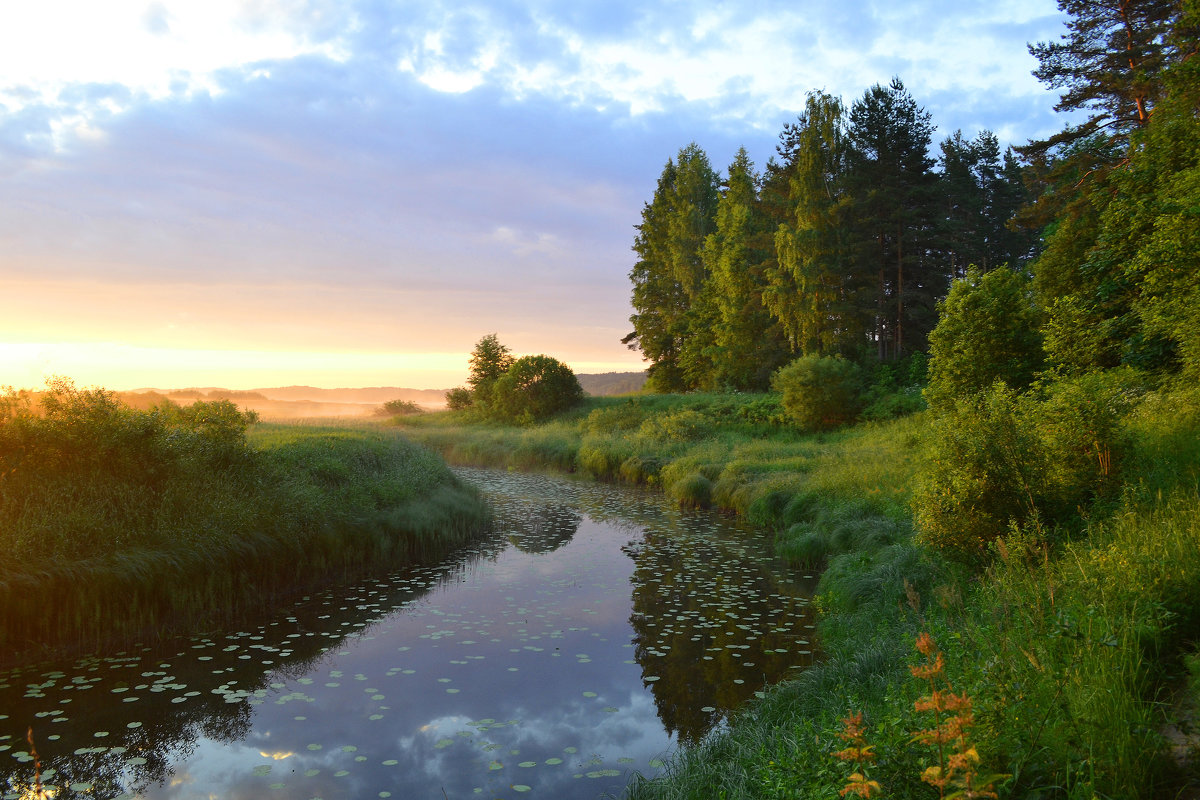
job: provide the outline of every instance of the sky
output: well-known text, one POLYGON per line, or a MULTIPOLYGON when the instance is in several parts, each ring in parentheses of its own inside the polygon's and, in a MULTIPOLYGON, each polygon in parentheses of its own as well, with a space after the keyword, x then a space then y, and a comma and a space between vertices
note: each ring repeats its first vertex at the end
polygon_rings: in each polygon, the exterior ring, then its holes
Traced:
POLYGON ((954 131, 992 130, 1006 146, 1057 132, 1056 94, 1035 81, 1026 43, 1059 38, 1065 27, 1053 0, 811 0, 745 3, 645 0, 390 2, 379 0, 0 1, 0 385, 36 388, 51 374, 109 388, 212 386, 243 388, 288 385, 446 388, 463 383, 473 343, 492 332, 517 354, 549 353, 580 372, 637 371, 645 362, 619 342, 629 325, 633 230, 667 160, 694 140, 721 170, 744 145, 760 169, 812 89, 851 101, 897 75, 938 126, 934 145, 954 131))

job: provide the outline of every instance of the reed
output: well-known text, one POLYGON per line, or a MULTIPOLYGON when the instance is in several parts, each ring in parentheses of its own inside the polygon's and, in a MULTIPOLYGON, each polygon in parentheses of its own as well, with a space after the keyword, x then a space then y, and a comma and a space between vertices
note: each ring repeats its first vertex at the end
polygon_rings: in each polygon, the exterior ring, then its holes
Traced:
POLYGON ((406 440, 395 429, 376 426, 333 427, 264 425, 245 433, 249 421, 223 405, 194 427, 172 420, 177 408, 140 412, 125 408, 106 392, 61 386, 54 414, 25 407, 0 422, 0 659, 16 660, 51 651, 88 649, 105 643, 145 640, 173 630, 224 623, 322 584, 438 557, 472 539, 486 522, 487 510, 477 492, 459 482, 436 455, 406 440))

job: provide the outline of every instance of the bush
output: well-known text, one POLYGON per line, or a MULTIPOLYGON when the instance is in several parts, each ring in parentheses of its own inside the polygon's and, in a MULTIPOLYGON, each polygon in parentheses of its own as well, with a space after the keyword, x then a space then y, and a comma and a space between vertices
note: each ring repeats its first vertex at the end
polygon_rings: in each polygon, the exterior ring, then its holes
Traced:
POLYGON ((644 442, 668 444, 690 442, 700 439, 711 433, 712 427, 711 421, 703 414, 691 409, 680 409, 651 416, 645 419, 638 428, 637 439, 644 442))
POLYGON ((448 390, 445 394, 446 403, 448 409, 454 411, 468 409, 472 404, 472 396, 470 390, 464 387, 458 387, 448 390))
POLYGON ((546 355, 533 355, 517 359, 492 387, 488 414, 497 419, 516 422, 527 422, 544 418, 577 404, 583 397, 583 391, 571 369, 558 360, 546 355))
POLYGON ((914 516, 923 541, 967 559, 981 558, 990 542, 1032 519, 1055 524, 1072 523, 1083 508, 1097 500, 1111 497, 1119 485, 1120 465, 1126 449, 1120 421, 1130 405, 1130 394, 1123 375, 1098 373, 1055 383, 1040 395, 1020 395, 1000 380, 984 396, 956 400, 932 419, 927 467, 917 483, 913 498, 914 516))
POLYGON ((398 399, 385 402, 376 412, 376 416, 408 416, 423 413, 424 409, 413 401, 409 401, 398 399))
POLYGON ((949 406, 955 398, 989 390, 998 379, 1019 390, 1029 386, 1043 361, 1042 344, 1026 278, 1005 267, 985 273, 970 269, 965 279, 955 282, 945 300, 939 304, 939 322, 930 335, 929 384, 924 394, 931 407, 949 406))
POLYGON ((863 407, 863 382, 861 369, 855 364, 840 357, 809 355, 793 361, 776 372, 772 379, 772 387, 781 393, 784 410, 795 423, 805 430, 820 430, 832 428, 855 421, 863 407))

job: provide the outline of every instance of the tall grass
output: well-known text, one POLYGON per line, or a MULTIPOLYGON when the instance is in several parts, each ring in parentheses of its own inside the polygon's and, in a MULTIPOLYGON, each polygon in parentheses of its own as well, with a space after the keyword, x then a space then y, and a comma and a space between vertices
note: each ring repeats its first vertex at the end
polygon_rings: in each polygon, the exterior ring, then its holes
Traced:
POLYGON ((437 456, 382 427, 327 428, 273 425, 245 430, 250 421, 229 404, 199 404, 183 415, 177 406, 134 412, 102 390, 81 391, 66 383, 52 387, 50 405, 35 409, 10 392, 0 423, 0 648, 6 658, 26 657, 38 648, 80 649, 106 642, 149 637, 184 626, 217 624, 324 582, 436 557, 465 542, 485 523, 486 509, 477 493, 460 483, 437 456))

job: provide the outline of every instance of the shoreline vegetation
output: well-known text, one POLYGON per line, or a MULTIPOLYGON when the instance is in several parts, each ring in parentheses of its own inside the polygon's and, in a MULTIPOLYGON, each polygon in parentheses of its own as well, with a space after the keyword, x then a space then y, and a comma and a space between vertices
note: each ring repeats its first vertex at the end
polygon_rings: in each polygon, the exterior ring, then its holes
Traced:
MULTIPOLYGON (((634 780, 630 798, 799 798, 835 796, 847 784, 848 770, 837 758, 847 720, 862 713, 861 736, 873 746, 868 775, 890 798, 938 796, 920 777, 937 759, 931 748, 914 744, 911 735, 929 723, 913 706, 927 688, 909 674, 919 634, 931 634, 945 658, 945 679, 973 704, 973 745, 985 772, 1006 777, 997 786, 1002 797, 1158 797, 1196 785, 1195 766, 1184 751, 1198 742, 1169 733, 1187 729, 1200 669, 1200 392, 1181 390, 1144 392, 1125 404, 1112 434, 1121 440, 1122 480, 1088 497, 1053 522, 1035 515, 1005 523, 986 550, 968 557, 933 545, 914 523, 914 506, 937 478, 938 443, 954 437, 934 410, 822 432, 803 432, 788 420, 780 394, 693 394, 587 398, 573 409, 534 426, 487 423, 462 410, 395 419, 410 438, 439 452, 451 463, 573 472, 591 479, 656 486, 682 504, 734 513, 775 532, 777 552, 798 566, 824 569, 818 590, 820 663, 773 689, 736 718, 731 727, 675 754, 662 778, 634 780)), ((1055 464, 1041 461, 1034 483, 1053 486, 1055 464)), ((1049 394, 1039 401, 1057 414, 1066 410, 1049 394)))
POLYGON ((147 410, 133 410, 104 389, 77 389, 70 381, 56 379, 34 405, 28 392, 6 391, 0 401, 0 661, 10 662, 158 638, 176 631, 220 625, 322 585, 440 557, 477 536, 489 516, 479 493, 460 482, 437 456, 380 425, 302 426, 260 423, 229 401, 199 401, 185 408, 167 401, 147 410))

